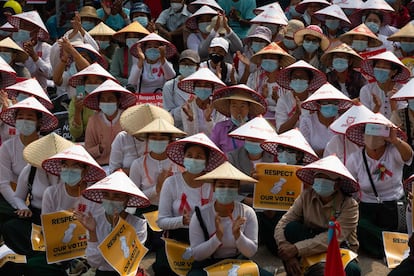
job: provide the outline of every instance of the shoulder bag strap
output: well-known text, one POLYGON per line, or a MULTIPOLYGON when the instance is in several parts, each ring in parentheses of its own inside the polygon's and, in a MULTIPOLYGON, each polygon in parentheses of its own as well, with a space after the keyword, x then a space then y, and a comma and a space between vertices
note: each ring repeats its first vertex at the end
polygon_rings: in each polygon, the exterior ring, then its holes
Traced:
POLYGON ((378 203, 382 203, 381 199, 380 199, 375 186, 369 169, 366 156, 365 147, 364 147, 362 151, 363 159, 365 166, 370 182, 371 186, 376 197, 378 203))
POLYGON ((197 205, 195 208, 195 212, 198 220, 203 231, 204 237, 207 242, 209 239, 209 235, 203 219, 201 215, 200 209, 197 205))
POLYGON ((29 200, 31 201, 33 196, 32 195, 32 191, 33 183, 37 168, 35 166, 31 166, 29 175, 28 180, 28 188, 29 200))

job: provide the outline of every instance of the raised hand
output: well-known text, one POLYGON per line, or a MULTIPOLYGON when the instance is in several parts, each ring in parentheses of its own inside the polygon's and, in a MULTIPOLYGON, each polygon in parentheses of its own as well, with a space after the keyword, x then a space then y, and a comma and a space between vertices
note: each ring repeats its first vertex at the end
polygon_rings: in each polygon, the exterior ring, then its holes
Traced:
POLYGON ((236 220, 233 222, 232 231, 233 235, 236 241, 240 237, 240 233, 241 225, 242 225, 246 222, 246 218, 244 217, 238 216, 236 220))
POLYGON ((217 213, 215 219, 216 234, 217 238, 221 241, 222 241, 223 233, 224 232, 220 217, 217 213))

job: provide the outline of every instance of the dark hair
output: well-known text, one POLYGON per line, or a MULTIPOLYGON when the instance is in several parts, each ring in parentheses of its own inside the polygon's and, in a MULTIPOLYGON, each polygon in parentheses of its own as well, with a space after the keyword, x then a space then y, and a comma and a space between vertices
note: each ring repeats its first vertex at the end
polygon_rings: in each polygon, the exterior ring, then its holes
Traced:
POLYGON ((367 17, 371 14, 373 14, 379 17, 379 18, 381 22, 381 24, 383 23, 383 19, 384 19, 383 15, 380 11, 374 10, 370 10, 365 14, 365 18, 364 22, 365 22, 367 17))
POLYGON ((296 70, 301 70, 305 71, 308 76, 310 82, 312 80, 313 76, 313 72, 311 70, 304 68, 294 68, 290 71, 289 75, 289 79, 293 78, 292 77, 293 72, 298 71, 296 70))
MULTIPOLYGON (((401 73, 402 72, 402 68, 395 63, 390 61, 388 61, 391 65, 391 70, 397 70, 396 74, 393 76, 391 77, 393 78, 397 75, 401 73)), ((378 61, 382 61, 382 58, 381 60, 377 59, 374 59, 372 65, 373 63, 373 68, 375 67, 378 61)))
POLYGON ((184 154, 185 154, 188 149, 194 146, 197 146, 202 148, 206 156, 206 160, 209 160, 210 150, 209 148, 203 145, 198 144, 194 143, 186 143, 184 146, 184 150, 183 148, 184 154))
MULTIPOLYGON (((121 97, 121 94, 119 92, 115 92, 107 91, 114 94, 118 101, 118 103, 121 97)), ((102 94, 103 93, 99 93, 98 96, 98 102, 100 102, 102 94)))

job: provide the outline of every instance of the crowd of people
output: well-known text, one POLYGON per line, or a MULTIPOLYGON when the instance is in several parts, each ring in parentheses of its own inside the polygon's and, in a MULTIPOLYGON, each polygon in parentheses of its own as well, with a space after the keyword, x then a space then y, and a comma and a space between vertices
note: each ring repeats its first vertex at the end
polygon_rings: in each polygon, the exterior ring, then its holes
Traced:
MULTIPOLYGON (((339 247, 380 259, 384 258, 383 231, 412 233, 411 185, 413 180, 414 116, 414 34, 414 1, 402 0, 299 0, 281 1, 229 0, 147 0, 58 1, 46 4, 54 13, 19 0, 0 2, 0 235, 3 244, 28 260, 24 264, 8 262, 0 270, 9 275, 79 275, 87 271, 96 275, 120 275, 100 251, 99 245, 122 219, 133 227, 140 242, 157 255, 152 268, 155 275, 176 275, 169 263, 163 237, 189 244, 185 254, 195 259, 187 275, 207 275, 204 268, 227 259, 249 260, 257 252, 259 244, 264 244, 275 258, 280 258, 288 275, 324 275, 324 261, 306 267, 303 262, 310 257, 327 252, 329 223, 333 220, 342 227, 337 237, 339 247), (45 252, 33 249, 31 236, 34 225, 42 225, 42 216, 63 210, 69 210, 87 231, 87 246, 84 257, 48 264, 45 252), (297 166, 296 174, 304 189, 288 211, 254 209, 255 184, 261 180, 256 171, 257 163, 277 163, 297 166), (158 211, 157 225, 163 230, 159 233, 148 226, 144 214, 158 211), (66 128, 66 136, 59 135, 66 128)), ((410 255, 389 275, 411 275, 414 271, 414 241, 410 238, 410 255)), ((356 257, 344 267, 345 275, 363 275, 356 257)), ((259 275, 274 275, 259 266, 259 275)))

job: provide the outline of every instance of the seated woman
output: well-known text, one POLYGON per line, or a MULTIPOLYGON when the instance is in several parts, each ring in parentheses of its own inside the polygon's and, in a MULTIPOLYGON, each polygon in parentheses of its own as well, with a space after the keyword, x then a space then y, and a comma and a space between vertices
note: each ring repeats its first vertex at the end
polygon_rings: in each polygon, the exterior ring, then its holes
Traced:
POLYGON ((15 210, 17 207, 14 196, 15 196, 12 186, 16 184, 19 176, 27 163, 23 158, 23 151, 26 146, 40 138, 39 132, 42 131, 46 132, 51 131, 57 127, 58 121, 56 117, 52 114, 38 101, 34 97, 30 97, 14 105, 3 111, 0 115, 1 120, 5 123, 16 128, 19 134, 8 140, 0 147, 0 198, 1 210, 0 220, 2 224, 11 218, 16 217, 15 210))
POLYGON ((119 119, 122 111, 130 106, 135 105, 136 101, 135 95, 112 80, 107 80, 97 88, 84 99, 84 105, 89 108, 100 112, 95 113, 89 120, 85 133, 85 148, 96 160, 101 165, 108 165, 111 148, 111 145, 115 137, 121 130, 119 119))
MULTIPOLYGON (((175 240, 188 243, 189 239, 188 233, 190 220, 196 206, 202 206, 211 202, 213 195, 213 190, 210 183, 194 180, 199 176, 217 167, 226 160, 224 153, 204 134, 200 133, 177 141, 170 144, 167 148, 167 154, 170 159, 177 164, 185 168, 184 172, 175 174, 166 179, 163 185, 160 196, 159 205, 159 213, 157 223, 160 228, 167 231, 166 236, 175 240)), ((153 267, 155 273, 161 275, 173 275, 166 260, 165 249, 157 250, 156 261, 153 267)))
MULTIPOLYGON (((400 30, 391 35, 387 38, 390 41, 399 43, 399 47, 398 48, 396 47, 393 51, 396 56, 400 59, 402 59, 414 56, 414 49, 413 45, 414 39, 414 25, 409 22, 400 30)), ((411 67, 411 74, 413 74, 413 70, 411 67)))
POLYGON ((359 206, 360 212, 358 227, 358 233, 361 247, 364 251, 377 258, 382 258, 384 253, 382 231, 390 231, 399 232, 397 201, 406 199, 402 183, 403 169, 404 165, 408 165, 412 163, 413 151, 411 148, 401 137, 406 137, 404 133, 381 114, 377 113, 361 120, 358 124, 351 125, 346 132, 347 138, 358 145, 363 146, 361 150, 355 152, 350 155, 346 164, 347 168, 359 183, 361 187, 360 200, 359 206), (380 134, 377 130, 380 128, 389 130, 389 136, 384 131, 380 134))
MULTIPOLYGON (((341 227, 341 231, 338 237, 338 243, 357 253, 359 244, 357 238, 358 210, 358 203, 350 196, 359 190, 358 184, 346 168, 336 156, 332 155, 307 165, 296 172, 297 176, 305 183, 311 185, 312 189, 304 189, 298 198, 294 201, 293 205, 281 219, 275 228, 274 237, 278 246, 278 255, 283 260, 286 271, 290 275, 304 275, 300 263, 302 259, 318 254, 326 253, 328 248, 328 235, 329 221, 334 217, 341 227)), ((345 268, 346 275, 361 275, 361 271, 356 261, 352 260, 345 268)), ((321 269, 323 275, 324 262, 319 262, 310 268, 304 273, 321 269)))
POLYGON ((25 78, 26 79, 31 77, 29 70, 23 65, 25 61, 29 58, 29 55, 10 38, 8 37, 0 41, 0 55, 6 63, 10 65, 16 73, 17 77, 25 78))
POLYGON ((311 111, 309 116, 300 117, 299 128, 308 142, 318 155, 321 157, 328 141, 333 137, 334 133, 329 128, 330 124, 337 118, 339 114, 345 111, 353 105, 350 99, 330 84, 326 83, 316 91, 306 100, 301 105, 301 107, 310 111, 311 111))
MULTIPOLYGON (((208 275, 204 268, 225 259, 246 259, 250 258, 257 252, 258 246, 258 225, 256 216, 254 210, 250 207, 237 201, 241 181, 245 182, 256 183, 257 181, 238 170, 227 161, 214 170, 204 175, 197 178, 197 180, 207 182, 212 182, 214 186, 214 199, 211 203, 196 210, 196 213, 191 217, 190 226, 190 239, 191 251, 195 261, 194 262, 191 269, 187 275, 208 275)), ((270 275, 272 274, 264 270, 260 269, 260 275, 270 275)))
POLYGON ((244 142, 228 136, 228 133, 255 117, 266 113, 267 107, 265 99, 259 94, 245 85, 241 84, 222 88, 216 91, 213 95, 213 107, 221 114, 228 118, 227 120, 216 123, 211 132, 211 139, 222 151, 226 153, 243 146, 244 142))
POLYGON ((181 108, 181 117, 183 124, 183 129, 189 136, 197 133, 202 132, 209 136, 213 128, 216 123, 225 119, 221 114, 214 110, 211 97, 216 90, 225 87, 225 84, 212 72, 207 68, 200 68, 198 71, 183 79, 178 83, 178 87, 183 91, 191 94, 188 101, 183 104, 181 108))
POLYGON ((147 226, 145 220, 130 214, 125 211, 126 207, 144 208, 150 204, 148 199, 134 184, 125 173, 117 171, 88 188, 82 192, 83 197, 95 202, 100 203, 105 212, 84 212, 77 210, 74 211, 75 216, 88 231, 88 243, 86 251, 86 257, 89 264, 93 267, 97 267, 96 275, 119 275, 107 261, 105 260, 98 247, 112 231, 118 222, 120 217, 134 228, 139 241, 144 244, 147 237, 147 226))
POLYGON ((128 80, 128 85, 132 85, 137 93, 150 93, 161 92, 164 85, 167 81, 175 77, 176 74, 172 64, 167 59, 175 55, 177 51, 174 45, 158 35, 154 33, 151 33, 140 40, 132 46, 130 50, 131 54, 138 59, 137 64, 132 67, 128 80))
POLYGON ((366 84, 366 80, 361 73, 355 70, 355 69, 360 67, 360 64, 363 58, 354 51, 351 47, 344 43, 343 43, 329 50, 322 55, 321 60, 326 67, 332 69, 327 74, 327 81, 334 86, 344 94, 352 99, 359 97, 361 87, 366 84))
POLYGON ((68 110, 69 122, 69 131, 72 137, 72 140, 76 142, 83 142, 85 137, 85 132, 89 118, 96 112, 88 108, 84 105, 84 97, 93 91, 106 80, 110 79, 115 80, 114 77, 97 63, 93 63, 81 71, 73 75, 69 80, 69 85, 76 90, 71 97, 68 110))
POLYGON ((3 89, 7 87, 16 83, 16 73, 12 67, 10 66, 8 62, 6 62, 2 56, 2 54, 0 54, 0 89, 3 89))
POLYGON ((351 22, 347 16, 343 11, 341 7, 336 4, 324 8, 319 10, 314 13, 314 17, 323 23, 322 26, 324 33, 331 42, 335 41, 340 35, 344 33, 344 29, 349 29, 351 22))
POLYGON ((364 24, 362 24, 343 34, 339 38, 340 40, 348 45, 359 54, 361 54, 364 52, 369 51, 369 48, 379 47, 383 45, 382 41, 364 24))

